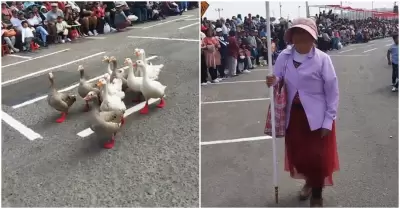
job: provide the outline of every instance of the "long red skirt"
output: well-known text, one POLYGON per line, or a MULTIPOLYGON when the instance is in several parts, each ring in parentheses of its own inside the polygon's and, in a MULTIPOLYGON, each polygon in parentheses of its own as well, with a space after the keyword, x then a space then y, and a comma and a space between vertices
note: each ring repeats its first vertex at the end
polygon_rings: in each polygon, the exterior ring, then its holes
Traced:
POLYGON ((285 141, 286 148, 285 157, 285 171, 290 172, 291 177, 297 179, 304 179, 309 186, 314 187, 333 186, 333 182, 332 173, 339 170, 339 161, 337 151, 335 124, 333 121, 332 130, 328 136, 321 138, 321 134, 320 130, 311 131, 309 125, 305 112, 301 105, 295 101, 291 109, 289 125, 286 132, 285 141))

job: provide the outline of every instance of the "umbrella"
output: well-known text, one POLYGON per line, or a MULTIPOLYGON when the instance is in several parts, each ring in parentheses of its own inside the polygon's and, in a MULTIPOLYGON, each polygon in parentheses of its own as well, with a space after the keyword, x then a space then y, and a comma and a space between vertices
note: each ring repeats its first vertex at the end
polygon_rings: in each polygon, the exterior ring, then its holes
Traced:
MULTIPOLYGON (((269 95, 271 95, 270 101, 271 109, 271 116, 272 132, 273 160, 273 167, 274 171, 273 176, 273 182, 275 190, 275 200, 277 204, 278 202, 278 184, 277 161, 276 142, 275 115, 273 86, 272 88, 271 86, 269 89, 269 95)), ((272 75, 272 56, 271 45, 272 47, 271 38, 267 39, 268 57, 268 65, 269 71, 272 75)), ((270 2, 266 1, 266 17, 267 25, 270 25, 269 3, 270 2)), ((267 37, 271 37, 271 28, 267 26, 267 37)))

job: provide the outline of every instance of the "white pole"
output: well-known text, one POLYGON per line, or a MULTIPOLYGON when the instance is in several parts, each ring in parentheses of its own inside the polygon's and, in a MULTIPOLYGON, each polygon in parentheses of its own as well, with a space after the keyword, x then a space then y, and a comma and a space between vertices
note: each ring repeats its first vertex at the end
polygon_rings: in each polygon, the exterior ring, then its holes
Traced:
MULTIPOLYGON (((271 109, 271 119, 272 135, 273 157, 273 167, 274 171, 273 176, 273 182, 275 189, 275 198, 277 204, 278 202, 278 176, 277 169, 278 171, 277 160, 276 142, 275 117, 274 100, 274 96, 273 87, 270 87, 269 90, 271 109)), ((272 47, 271 38, 270 16, 269 3, 269 1, 266 1, 266 13, 267 33, 267 37, 268 59, 268 64, 269 72, 270 76, 273 72, 272 63, 272 56, 271 45, 272 47)))

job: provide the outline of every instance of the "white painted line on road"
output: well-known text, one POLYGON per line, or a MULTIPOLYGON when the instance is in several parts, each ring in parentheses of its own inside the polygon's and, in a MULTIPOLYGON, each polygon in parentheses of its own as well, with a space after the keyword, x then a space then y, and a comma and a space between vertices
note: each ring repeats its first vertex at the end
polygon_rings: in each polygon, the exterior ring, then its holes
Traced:
POLYGON ((369 47, 374 45, 376 44, 372 44, 364 46, 361 47, 366 47, 364 48, 369 47))
POLYGON ((329 56, 334 57, 363 57, 368 55, 341 55, 329 54, 329 56))
POLYGON ((200 19, 198 18, 187 18, 189 19, 184 19, 184 21, 198 21, 200 19))
POLYGON ((27 56, 23 56, 14 54, 11 54, 7 55, 7 56, 19 58, 26 59, 32 59, 32 57, 27 56))
MULTIPOLYGON (((130 115, 140 110, 144 107, 146 102, 144 101, 130 108, 125 111, 124 118, 125 118, 130 115)), ((90 128, 88 128, 78 133, 77 135, 83 138, 88 136, 94 133, 92 129, 90 128)), ((150 105, 160 100, 161 99, 150 99, 148 102, 149 106, 150 105)))
POLYGON ((354 49, 351 49, 339 52, 339 54, 351 51, 356 49, 357 48, 352 48, 354 49))
POLYGON ((143 27, 132 26, 130 26, 126 28, 130 29, 143 29, 143 27))
POLYGON ((237 81, 227 82, 211 83, 213 85, 230 84, 243 83, 247 83, 262 82, 266 82, 266 80, 247 80, 245 81, 237 81))
POLYGON ((28 60, 24 60, 19 62, 13 63, 3 66, 1 67, 4 68, 15 65, 30 61, 37 59, 43 58, 49 56, 59 53, 64 52, 70 50, 70 48, 69 48, 67 49, 66 49, 54 52, 47 54, 32 58, 33 59, 28 60))
POLYGON ((211 145, 220 144, 234 143, 243 142, 257 141, 264 140, 272 139, 272 137, 270 136, 260 136, 256 137, 240 138, 239 139, 221 140, 214 141, 200 142, 201 146, 211 145))
POLYGON ((213 104, 228 103, 242 102, 257 101, 263 101, 271 99, 269 98, 257 98, 253 99, 249 99, 235 100, 231 100, 219 101, 203 102, 200 104, 213 104))
POLYGON ((180 20, 185 19, 189 17, 191 17, 194 15, 186 15, 186 16, 179 18, 167 21, 161 22, 160 23, 145 27, 142 29, 146 29, 154 27, 168 23, 174 22, 180 20))
MULTIPOLYGON (((43 96, 38 97, 24 102, 16 105, 12 106, 13 109, 16 109, 27 105, 32 104, 36 102, 47 98, 47 95, 43 95, 43 96)), ((79 84, 76 84, 72 85, 63 89, 59 90, 59 92, 65 92, 73 89, 77 87, 78 87, 79 84)), ((92 82, 97 80, 103 77, 104 75, 105 74, 98 76, 88 80, 88 82, 92 82)), ((148 61, 156 58, 158 56, 152 56, 145 59, 148 60, 148 61)), ((128 68, 128 66, 126 66, 120 69, 124 69, 124 70, 128 68)))
POLYGON ((85 39, 89 39, 102 40, 106 39, 106 37, 102 37, 92 36, 87 36, 89 37, 85 37, 85 39))
POLYGON ((367 50, 363 52, 361 53, 364 53, 369 52, 377 49, 378 48, 375 48, 367 50))
POLYGON ((390 46, 394 44, 388 44, 384 46, 390 46))
MULTIPOLYGON (((59 65, 52 67, 48 68, 38 71, 13 79, 4 82, 3 81, 1 85, 3 86, 9 83, 11 83, 27 78, 32 77, 36 75, 44 73, 55 69, 79 62, 90 58, 104 54, 106 52, 101 52, 81 58, 70 62, 59 65)), ((29 61, 28 59, 27 61, 29 61)))
POLYGON ((194 26, 200 23, 201 22, 196 22, 192 24, 191 24, 178 28, 180 30, 193 26, 194 26))
POLYGON ((41 135, 35 132, 31 129, 26 126, 9 115, 3 111, 2 112, 1 116, 3 121, 19 132, 30 140, 41 139, 42 137, 41 135))
POLYGON ((158 37, 152 37, 136 36, 126 36, 129 38, 145 39, 162 40, 180 41, 194 42, 198 42, 201 40, 193 39, 180 39, 174 38, 158 37))

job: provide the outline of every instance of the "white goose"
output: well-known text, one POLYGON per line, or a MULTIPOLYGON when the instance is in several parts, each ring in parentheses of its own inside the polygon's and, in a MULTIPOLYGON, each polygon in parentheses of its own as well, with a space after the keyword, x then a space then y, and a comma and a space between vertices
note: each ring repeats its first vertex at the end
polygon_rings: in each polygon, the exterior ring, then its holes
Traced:
POLYGON ((104 94, 102 98, 103 100, 100 106, 100 111, 111 111, 115 110, 122 111, 126 111, 126 107, 124 103, 121 99, 122 98, 114 94, 111 94, 110 88, 110 80, 108 75, 107 74, 105 78, 106 82, 103 87, 104 89, 104 94))
POLYGON ((157 81, 151 80, 148 77, 147 73, 148 73, 147 69, 147 65, 141 60, 137 60, 135 64, 134 63, 134 67, 136 67, 144 73, 144 75, 142 78, 142 84, 140 89, 145 99, 146 103, 144 107, 140 112, 142 114, 147 114, 149 110, 148 107, 148 100, 152 98, 160 98, 160 102, 157 106, 158 108, 162 108, 166 105, 164 99, 166 86, 157 81))
POLYGON ((103 62, 108 64, 107 71, 107 73, 111 75, 113 72, 113 67, 117 67, 116 66, 112 66, 112 63, 110 57, 106 56, 104 56, 102 62, 103 60, 103 62))
MULTIPOLYGON (((127 82, 128 88, 132 91, 138 93, 141 93, 141 88, 143 81, 142 77, 136 77, 134 73, 134 69, 132 60, 130 58, 126 58, 124 63, 128 66, 127 75, 128 73, 127 82)), ((133 102, 139 102, 140 100, 140 94, 138 96, 133 102)))
POLYGON ((104 78, 100 78, 98 82, 97 81, 97 86, 99 86, 101 90, 101 94, 100 92, 101 98, 103 98, 106 92, 106 88, 103 86, 109 81, 108 87, 109 93, 110 95, 114 95, 120 97, 118 98, 124 99, 125 97, 125 93, 126 92, 122 91, 122 79, 114 78, 112 83, 111 81, 111 75, 107 73, 104 76, 104 78))
MULTIPOLYGON (((159 65, 152 65, 152 64, 147 62, 145 53, 144 49, 135 49, 135 54, 137 58, 138 56, 138 60, 142 60, 145 65, 147 66, 148 78, 151 80, 157 80, 159 76, 159 74, 164 65, 163 64, 159 65)), ((143 73, 144 74, 140 69, 138 69, 135 75, 141 77, 143 77, 143 73)))

